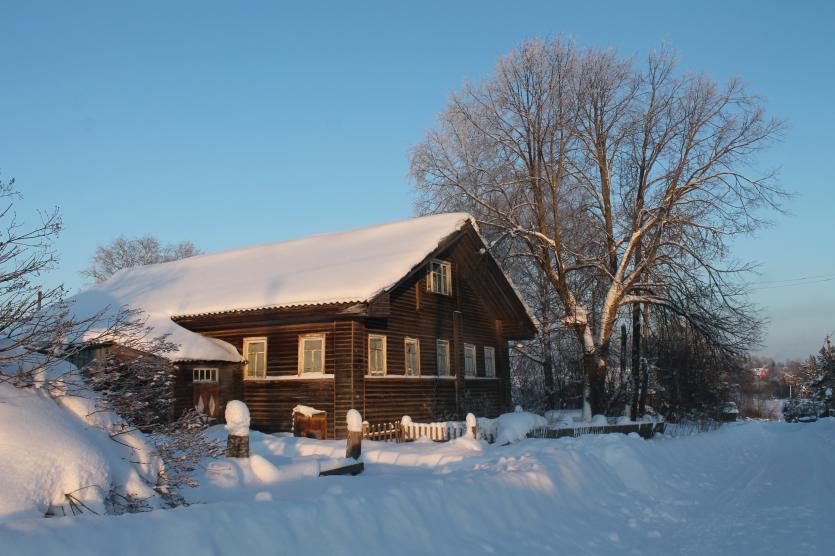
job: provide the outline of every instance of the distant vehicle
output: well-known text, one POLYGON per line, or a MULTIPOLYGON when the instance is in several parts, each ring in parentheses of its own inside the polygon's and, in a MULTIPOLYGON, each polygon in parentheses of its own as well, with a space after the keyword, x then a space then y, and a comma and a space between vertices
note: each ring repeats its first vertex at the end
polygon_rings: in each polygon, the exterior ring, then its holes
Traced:
POLYGON ((808 399, 793 399, 784 401, 783 411, 783 415, 786 422, 800 422, 805 423, 817 421, 819 417, 825 416, 826 412, 825 404, 819 401, 808 399))
POLYGON ((738 407, 735 402, 727 402, 723 407, 720 413, 720 421, 729 422, 736 421, 738 417, 739 413, 738 407))

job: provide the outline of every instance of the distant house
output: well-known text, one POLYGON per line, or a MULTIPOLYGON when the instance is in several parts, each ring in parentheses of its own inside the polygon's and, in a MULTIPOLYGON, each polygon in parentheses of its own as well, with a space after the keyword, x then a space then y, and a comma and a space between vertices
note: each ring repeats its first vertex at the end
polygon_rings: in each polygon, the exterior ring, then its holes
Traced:
POLYGON ((138 308, 146 313, 154 334, 165 334, 181 348, 170 355, 177 368, 176 394, 178 411, 194 406, 219 419, 228 400, 241 399, 250 407, 253 428, 267 432, 290 430, 293 406, 305 405, 327 412, 327 437, 344 437, 346 411, 356 407, 370 423, 392 421, 409 414, 415 421, 460 418, 468 411, 491 417, 511 407, 507 342, 532 338, 536 330, 526 306, 486 248, 471 218, 463 212, 422 217, 339 233, 333 233, 197 256, 185 260, 125 270, 74 298, 73 309, 82 317, 105 306, 138 308))

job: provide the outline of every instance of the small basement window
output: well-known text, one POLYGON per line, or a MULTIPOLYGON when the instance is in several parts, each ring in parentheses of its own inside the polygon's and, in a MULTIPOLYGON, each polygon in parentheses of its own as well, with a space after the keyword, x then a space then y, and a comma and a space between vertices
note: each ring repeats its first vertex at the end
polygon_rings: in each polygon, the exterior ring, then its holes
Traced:
POLYGON ((420 350, 419 339, 413 338, 405 338, 405 375, 410 376, 420 376, 420 350))
POLYGON ((323 373, 325 366, 325 334, 309 334, 300 336, 299 343, 299 374, 314 373, 323 373))
POLYGON ((250 379, 265 378, 267 365, 267 337, 253 337, 251 338, 245 338, 243 342, 243 348, 245 361, 244 370, 244 378, 250 379))
POLYGON ((380 335, 369 335, 368 340, 368 373, 372 376, 383 376, 387 373, 386 363, 387 359, 386 348, 386 336, 380 335))
POLYGON ((476 346, 471 344, 464 344, 464 373, 466 377, 476 377, 476 346))
POLYGON ((218 368, 193 368, 193 383, 218 383, 218 368))
POLYGON ((451 270, 451 263, 447 261, 438 260, 434 260, 429 263, 427 279, 427 290, 431 292, 446 295, 452 295, 451 270))
POLYGON ((484 349, 485 373, 485 376, 490 377, 496 377, 495 356, 495 347, 485 346, 484 349))
POLYGON ((449 341, 439 339, 437 342, 437 372, 438 376, 450 376, 450 360, 449 341))

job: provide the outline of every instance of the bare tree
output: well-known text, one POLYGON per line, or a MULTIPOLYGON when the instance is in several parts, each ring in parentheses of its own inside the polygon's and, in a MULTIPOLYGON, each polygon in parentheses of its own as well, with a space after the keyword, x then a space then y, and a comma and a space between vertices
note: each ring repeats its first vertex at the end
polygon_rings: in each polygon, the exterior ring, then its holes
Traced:
POLYGON ((665 50, 651 54, 642 68, 612 52, 578 48, 567 41, 527 41, 499 62, 494 73, 479 85, 467 83, 451 99, 438 124, 411 153, 411 174, 416 182, 420 212, 438 212, 464 207, 474 214, 482 228, 536 265, 559 297, 565 325, 571 327, 583 347, 583 364, 593 412, 602 412, 610 346, 621 309, 636 303, 662 306, 688 319, 698 331, 725 348, 740 348, 757 339, 734 328, 740 317, 751 315, 737 274, 750 268, 728 257, 729 238, 752 231, 764 222, 755 214, 761 207, 777 207, 783 195, 771 172, 759 173, 753 168, 757 153, 781 133, 782 122, 767 117, 761 99, 748 93, 739 78, 721 86, 705 75, 676 72, 675 58, 665 50), (717 307, 723 307, 722 318, 714 319, 717 307))
POLYGON ((155 337, 141 312, 123 307, 106 307, 84 318, 75 318, 62 287, 45 288, 38 283, 42 274, 57 264, 52 242, 61 229, 62 223, 57 209, 40 213, 38 223, 27 225, 17 219, 14 204, 20 197, 14 186, 14 180, 0 181, 0 321, 0 382, 20 388, 37 387, 56 397, 68 394, 97 399, 97 411, 115 411, 122 419, 126 428, 109 432, 114 441, 129 430, 140 429, 149 433, 166 467, 157 487, 170 503, 177 503, 177 490, 181 485, 195 485, 190 473, 202 458, 219 454, 219 446, 205 436, 206 419, 192 410, 178 417, 173 415, 173 365, 165 356, 178 348, 165 337, 155 337), (67 361, 76 359, 86 347, 118 343, 120 347, 101 360, 94 360, 80 371, 67 361))
POLYGON ((139 266, 184 259, 201 253, 191 241, 183 241, 176 244, 163 245, 160 240, 150 235, 132 239, 122 236, 118 237, 108 244, 97 246, 95 255, 92 259, 90 266, 81 271, 81 275, 93 279, 97 284, 107 279, 119 270, 139 266))

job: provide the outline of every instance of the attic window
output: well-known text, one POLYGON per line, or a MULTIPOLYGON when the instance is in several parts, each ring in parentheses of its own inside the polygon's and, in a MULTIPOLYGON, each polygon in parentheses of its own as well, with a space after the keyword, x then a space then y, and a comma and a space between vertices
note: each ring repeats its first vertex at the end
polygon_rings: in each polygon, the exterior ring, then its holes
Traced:
POLYGON ((451 276, 451 262, 436 259, 429 263, 427 278, 427 291, 444 295, 451 295, 452 291, 451 276))

